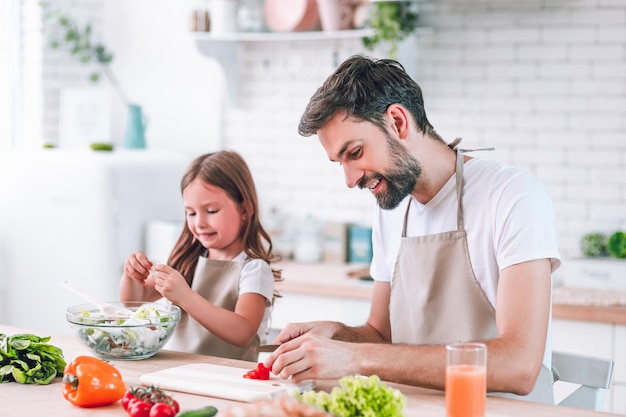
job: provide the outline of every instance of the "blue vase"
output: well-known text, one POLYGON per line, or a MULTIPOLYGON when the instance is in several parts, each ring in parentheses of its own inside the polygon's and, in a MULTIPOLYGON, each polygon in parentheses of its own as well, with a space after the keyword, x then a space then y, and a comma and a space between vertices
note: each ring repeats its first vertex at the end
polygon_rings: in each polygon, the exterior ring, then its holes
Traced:
POLYGON ((132 103, 128 105, 128 116, 124 144, 125 148, 134 149, 142 149, 146 148, 145 137, 145 131, 147 124, 147 118, 142 114, 142 110, 140 106, 132 103))

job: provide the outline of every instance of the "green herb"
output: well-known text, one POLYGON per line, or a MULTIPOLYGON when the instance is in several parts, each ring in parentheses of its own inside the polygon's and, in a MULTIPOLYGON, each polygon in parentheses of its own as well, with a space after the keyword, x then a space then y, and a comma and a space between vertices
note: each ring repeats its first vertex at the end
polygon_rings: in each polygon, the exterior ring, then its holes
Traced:
POLYGON ((399 417, 404 415, 403 411, 406 403, 406 399, 401 392, 388 386, 381 382, 378 376, 374 375, 369 377, 357 376, 347 376, 339 379, 339 387, 334 387, 330 393, 324 392, 308 391, 297 395, 301 402, 315 407, 322 411, 330 413, 337 417, 399 417))
POLYGON ((418 18, 418 13, 411 10, 411 2, 407 1, 380 1, 374 3, 371 17, 368 21, 368 25, 374 30, 374 35, 361 38, 364 46, 368 49, 372 50, 381 43, 387 42, 389 47, 388 52, 388 58, 397 59, 398 43, 414 32, 417 26, 418 18))
POLYGON ((608 254, 607 247, 607 238, 604 234, 600 233, 590 233, 585 235, 581 238, 580 245, 581 250, 584 255, 588 257, 594 257, 605 256, 608 254))
POLYGON ((58 376, 62 375, 66 364, 60 348, 47 343, 51 337, 42 337, 32 334, 19 334, 11 336, 0 333, 0 383, 17 382, 23 384, 34 384, 45 385, 49 384, 58 376))
POLYGON ((626 233, 621 231, 617 231, 609 237, 607 244, 608 251, 610 255, 616 258, 626 258, 626 233))

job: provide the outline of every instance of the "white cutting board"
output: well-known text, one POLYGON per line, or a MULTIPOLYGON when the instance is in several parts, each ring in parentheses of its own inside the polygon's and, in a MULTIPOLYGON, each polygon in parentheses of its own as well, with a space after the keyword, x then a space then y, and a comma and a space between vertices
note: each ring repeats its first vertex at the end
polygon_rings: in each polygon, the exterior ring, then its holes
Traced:
POLYGON ((140 377, 140 382, 145 386, 153 385, 165 389, 170 390, 246 402, 251 402, 264 399, 270 399, 285 395, 289 395, 296 391, 301 391, 312 388, 312 384, 304 384, 300 386, 272 375, 269 380, 257 380, 249 379, 242 377, 249 369, 202 363, 179 366, 145 374, 140 377))

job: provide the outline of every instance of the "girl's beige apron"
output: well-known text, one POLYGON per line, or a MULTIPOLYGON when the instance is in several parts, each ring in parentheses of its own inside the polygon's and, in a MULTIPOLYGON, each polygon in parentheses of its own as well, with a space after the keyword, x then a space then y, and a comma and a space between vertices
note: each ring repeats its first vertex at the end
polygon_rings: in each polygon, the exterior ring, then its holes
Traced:
MULTIPOLYGON (((230 344, 215 336, 183 310, 179 323, 167 345, 167 349, 238 359, 256 362, 259 355, 248 348, 259 344, 259 339, 257 335, 248 346, 243 348, 230 344)), ((201 256, 198 261, 191 287, 196 292, 213 304, 233 312, 239 295, 239 278, 244 262, 223 261, 211 260, 201 256)))
MULTIPOLYGON (((391 284, 390 309, 390 318, 393 343, 422 344, 444 344, 452 342, 486 340, 497 336, 495 311, 482 289, 475 276, 470 260, 464 224, 462 202, 463 168, 464 161, 463 150, 457 150, 456 177, 456 191, 458 203, 457 216, 457 230, 431 235, 410 237, 406 237, 406 231, 410 202, 407 207, 404 220, 401 243, 391 284)), ((553 403, 553 379, 551 371, 543 366, 532 394, 523 397, 500 393, 496 395, 539 402, 553 403)))

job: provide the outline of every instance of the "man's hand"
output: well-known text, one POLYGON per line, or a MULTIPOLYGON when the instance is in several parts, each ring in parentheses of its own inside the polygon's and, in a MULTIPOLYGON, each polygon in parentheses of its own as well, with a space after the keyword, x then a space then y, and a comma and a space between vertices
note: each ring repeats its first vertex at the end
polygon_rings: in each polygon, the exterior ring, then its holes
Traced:
POLYGON ((358 344, 337 341, 327 337, 330 333, 328 326, 314 327, 290 325, 278 336, 277 341, 286 340, 265 360, 265 366, 271 368, 273 373, 284 379, 292 378, 292 382, 299 383, 305 380, 318 379, 337 378, 358 372, 358 365, 355 361, 360 357, 354 351, 358 344), (300 331, 305 331, 294 338, 281 339, 281 335, 295 335, 300 331), (284 333, 292 326, 293 333, 284 333))

